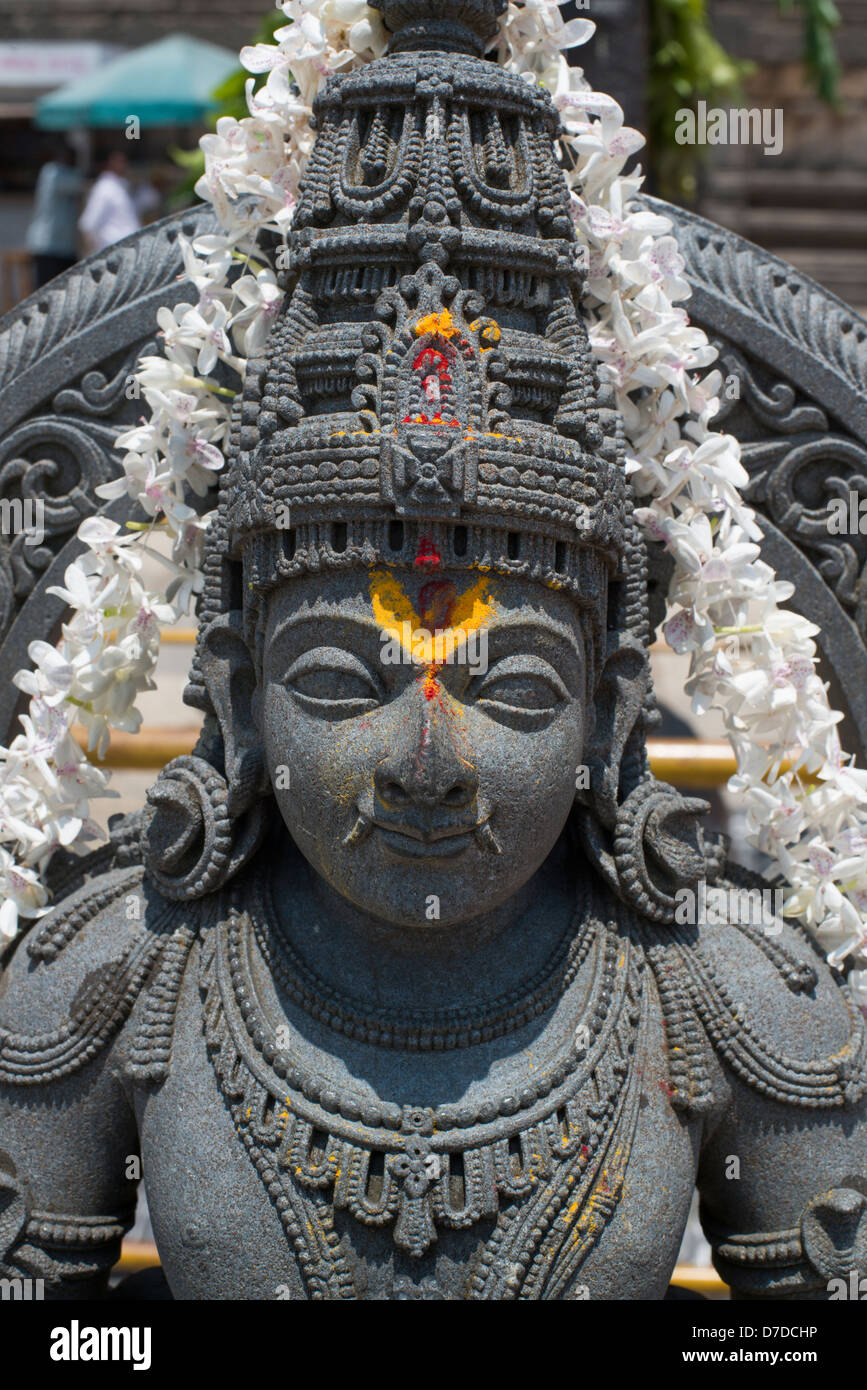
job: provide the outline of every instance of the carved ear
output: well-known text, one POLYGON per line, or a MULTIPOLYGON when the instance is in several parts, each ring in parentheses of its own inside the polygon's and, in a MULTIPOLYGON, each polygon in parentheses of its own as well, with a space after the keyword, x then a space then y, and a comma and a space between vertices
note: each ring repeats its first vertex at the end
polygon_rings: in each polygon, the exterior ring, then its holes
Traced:
POLYGON ((589 774, 589 789, 578 799, 593 806, 601 822, 609 829, 613 828, 617 815, 622 763, 625 749, 643 710, 650 678, 647 654, 643 647, 622 638, 614 638, 597 684, 593 708, 593 724, 584 755, 589 774))
POLYGON ((254 662, 243 636, 242 615, 235 610, 217 617, 206 629, 200 646, 199 661, 205 684, 218 721, 223 741, 225 773, 228 786, 227 810, 232 817, 238 817, 268 790, 268 782, 259 715, 258 686, 254 662))

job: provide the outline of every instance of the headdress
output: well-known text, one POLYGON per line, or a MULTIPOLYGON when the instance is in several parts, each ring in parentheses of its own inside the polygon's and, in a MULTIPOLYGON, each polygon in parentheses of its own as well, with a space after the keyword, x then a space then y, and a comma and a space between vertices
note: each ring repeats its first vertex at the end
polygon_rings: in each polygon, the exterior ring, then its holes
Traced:
MULTIPOLYGON (((585 277, 555 145, 560 121, 547 92, 483 58, 504 0, 386 0, 379 6, 393 35, 387 56, 328 84, 313 104, 317 139, 303 182, 281 280, 286 298, 260 358, 250 361, 233 424, 216 522, 210 532, 200 615, 202 632, 226 610, 242 608, 251 644, 262 598, 274 586, 300 574, 362 566, 412 567, 428 547, 444 564, 526 577, 571 593, 590 615, 598 645, 610 631, 646 658, 648 631, 645 551, 632 517, 620 419, 598 377, 580 305, 585 277)), ((643 738, 655 713, 648 676, 644 706, 629 735, 607 798, 612 832, 619 802, 642 786, 642 828, 654 806, 643 738)), ((211 714, 210 700, 196 660, 185 699, 211 714)))
POLYGON ((599 385, 580 305, 584 280, 564 181, 554 153, 559 120, 548 94, 480 56, 503 6, 500 0, 473 3, 383 5, 384 17, 395 30, 388 55, 347 76, 332 78, 315 103, 316 144, 304 177, 282 281, 287 297, 261 357, 249 364, 222 487, 202 619, 224 606, 219 564, 242 564, 245 595, 299 573, 358 564, 412 565, 423 542, 435 547, 443 562, 529 576, 580 596, 599 592, 601 577, 617 577, 625 554, 627 509, 620 422, 599 385))

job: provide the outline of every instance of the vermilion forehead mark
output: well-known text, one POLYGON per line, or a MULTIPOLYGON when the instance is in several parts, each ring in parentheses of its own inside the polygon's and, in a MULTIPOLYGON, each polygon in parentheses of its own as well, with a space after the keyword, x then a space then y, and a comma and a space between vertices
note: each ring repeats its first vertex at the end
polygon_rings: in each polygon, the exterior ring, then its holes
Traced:
MULTIPOLYGON (((417 612, 397 579, 387 571, 372 571, 371 576, 371 601, 375 615, 382 628, 417 660, 417 649, 411 635, 421 627, 426 631, 425 671, 417 678, 427 701, 436 700, 446 712, 445 692, 436 675, 440 667, 450 659, 444 645, 441 660, 432 659, 434 641, 442 643, 442 634, 451 641, 451 651, 459 637, 489 623, 495 607, 487 592, 487 579, 481 576, 464 595, 459 594, 455 582, 442 576, 429 579, 421 586, 417 612), (412 629, 408 637, 405 629, 412 629)), ((435 571, 442 563, 438 549, 428 537, 420 537, 416 564, 435 571)))
POLYGON ((451 580, 441 578, 426 582, 421 588, 419 594, 419 615, 425 628, 434 632, 446 629, 452 625, 454 608, 458 595, 455 583, 451 580))
MULTIPOLYGON (((453 581, 440 578, 430 580, 421 587, 419 594, 419 615, 424 626, 429 630, 435 632, 444 630, 451 626, 455 602, 457 597, 457 588, 453 581)), ((415 567, 435 570, 442 565, 440 550, 429 537, 420 537, 418 551, 414 562, 415 567)), ((432 664, 425 676, 423 688, 426 699, 430 700, 436 697, 440 689, 436 677, 437 665, 432 664)))

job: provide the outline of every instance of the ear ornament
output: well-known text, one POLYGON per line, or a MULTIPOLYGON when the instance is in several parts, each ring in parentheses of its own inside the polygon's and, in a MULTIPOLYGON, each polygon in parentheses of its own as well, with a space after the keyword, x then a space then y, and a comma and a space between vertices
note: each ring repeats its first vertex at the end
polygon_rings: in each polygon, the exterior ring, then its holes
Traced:
POLYGON ((233 820, 229 788, 225 778, 210 763, 197 756, 182 756, 168 763, 147 795, 149 805, 142 839, 146 869, 162 894, 175 901, 198 899, 220 887, 239 870, 260 845, 265 829, 264 803, 258 800, 239 820, 233 820))

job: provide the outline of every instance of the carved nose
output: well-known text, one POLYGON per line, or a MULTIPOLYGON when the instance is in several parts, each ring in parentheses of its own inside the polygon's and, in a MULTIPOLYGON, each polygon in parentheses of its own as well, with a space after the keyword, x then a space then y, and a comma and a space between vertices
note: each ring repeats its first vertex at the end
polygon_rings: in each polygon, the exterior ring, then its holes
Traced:
POLYGON ((374 780, 377 796, 386 809, 395 810, 411 807, 463 809, 471 805, 478 792, 478 780, 473 766, 459 755, 454 743, 454 736, 448 716, 422 697, 424 704, 412 732, 401 737, 397 747, 377 767, 374 780))

